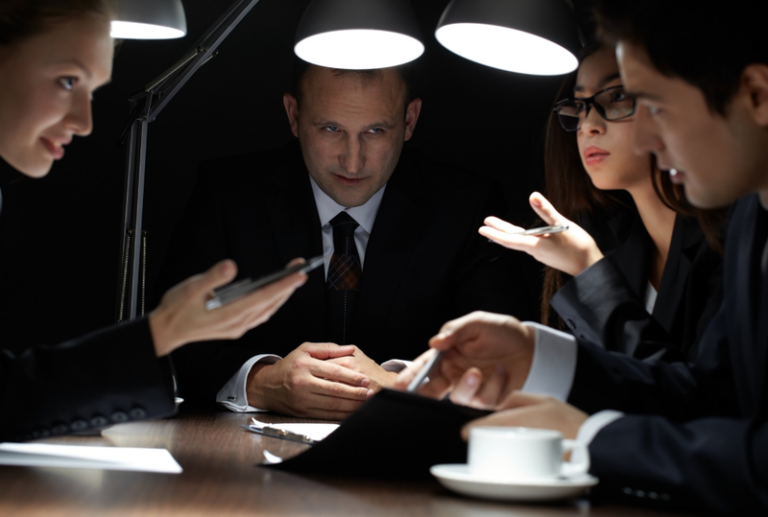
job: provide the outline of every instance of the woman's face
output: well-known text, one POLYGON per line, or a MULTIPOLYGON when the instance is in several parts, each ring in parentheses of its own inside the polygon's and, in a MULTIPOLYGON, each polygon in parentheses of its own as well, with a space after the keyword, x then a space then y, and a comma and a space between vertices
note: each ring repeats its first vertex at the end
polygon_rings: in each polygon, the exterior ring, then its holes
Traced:
MULTIPOLYGON (((650 170, 650 157, 646 155, 637 155, 632 148, 632 128, 635 116, 615 121, 605 121, 592 105, 587 118, 582 120, 580 128, 577 132, 578 147, 582 162, 595 187, 602 190, 631 190, 634 186, 651 181, 650 170)), ((604 47, 584 60, 578 71, 574 94, 574 98, 588 98, 607 88, 622 85, 613 48, 604 47)))
POLYGON ((87 15, 58 23, 47 30, 0 49, 0 152, 0 156, 20 172, 32 177, 41 177, 47 174, 54 161, 64 157, 64 148, 75 135, 86 137, 92 130, 91 95, 95 89, 110 80, 114 44, 109 34, 109 21, 103 18, 87 15))

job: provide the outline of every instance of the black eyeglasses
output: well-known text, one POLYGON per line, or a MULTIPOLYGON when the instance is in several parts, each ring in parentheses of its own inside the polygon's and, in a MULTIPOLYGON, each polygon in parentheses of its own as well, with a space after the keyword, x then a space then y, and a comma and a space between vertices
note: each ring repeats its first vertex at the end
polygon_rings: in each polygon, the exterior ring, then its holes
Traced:
POLYGON ((636 109, 636 99, 624 92, 623 86, 615 86, 602 90, 590 98, 565 99, 558 102, 555 106, 554 111, 562 128, 566 131, 570 132, 577 131, 580 127, 582 112, 584 119, 588 116, 592 105, 602 118, 608 121, 620 120, 632 116, 636 109))

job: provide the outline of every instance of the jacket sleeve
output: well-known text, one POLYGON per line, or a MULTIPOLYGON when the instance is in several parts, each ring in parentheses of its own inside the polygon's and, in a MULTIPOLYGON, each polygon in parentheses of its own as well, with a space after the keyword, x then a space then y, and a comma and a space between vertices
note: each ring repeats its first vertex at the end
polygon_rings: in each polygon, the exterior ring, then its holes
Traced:
POLYGON ((594 492, 593 496, 623 503, 642 504, 673 509, 694 509, 705 512, 727 513, 733 515, 754 515, 768 513, 768 493, 765 488, 768 477, 768 425, 755 419, 721 418, 702 418, 679 424, 659 416, 629 415, 615 421, 601 430, 590 444, 591 473, 600 479, 600 483, 594 492))
MULTIPOLYGON (((736 416, 740 408, 737 391, 734 386, 730 352, 726 336, 726 312, 724 303, 708 328, 701 345, 700 352, 695 363, 655 361, 644 362, 620 353, 607 351, 589 342, 579 341, 575 376, 568 402, 591 414, 604 409, 613 409, 626 413, 655 414, 680 422, 713 415, 736 416)), ((661 346, 652 342, 651 346, 661 346)))
POLYGON ((611 350, 642 359, 646 358, 662 350, 666 351, 664 359, 668 361, 681 359, 674 348, 666 345, 670 338, 660 324, 648 313, 612 257, 608 255, 566 283, 552 298, 550 303, 574 335, 581 340, 587 340, 611 350))
POLYGON ((0 352, 0 397, 4 417, 0 423, 0 440, 21 441, 103 427, 110 424, 168 415, 174 413, 174 395, 170 359, 157 359, 147 319, 140 319, 122 325, 105 329, 53 346, 41 346, 30 348, 17 357, 5 350, 0 352))

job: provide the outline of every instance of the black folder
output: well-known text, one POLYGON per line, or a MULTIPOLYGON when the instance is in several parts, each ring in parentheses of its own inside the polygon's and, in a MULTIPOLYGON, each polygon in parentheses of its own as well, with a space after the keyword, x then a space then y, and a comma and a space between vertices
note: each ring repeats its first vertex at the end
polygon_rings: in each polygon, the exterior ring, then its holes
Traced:
POLYGON ((415 394, 384 389, 369 400, 342 423, 340 427, 322 441, 297 456, 269 467, 300 473, 360 478, 417 480, 430 479, 429 468, 434 464, 467 463, 467 444, 461 439, 460 430, 465 423, 486 415, 490 412, 453 404, 447 400, 438 401, 415 394))

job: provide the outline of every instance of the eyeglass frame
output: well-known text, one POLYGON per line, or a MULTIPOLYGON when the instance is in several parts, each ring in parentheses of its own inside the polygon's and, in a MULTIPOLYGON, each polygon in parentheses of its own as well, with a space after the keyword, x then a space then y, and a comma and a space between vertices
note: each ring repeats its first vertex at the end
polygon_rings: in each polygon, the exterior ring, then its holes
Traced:
POLYGON ((573 132, 578 131, 581 127, 581 123, 574 129, 568 129, 564 127, 559 115, 558 110, 560 106, 567 102, 577 101, 585 103, 586 107, 585 120, 588 116, 592 105, 594 106, 599 115, 605 120, 611 122, 621 120, 633 116, 637 110, 637 105, 636 98, 628 94, 627 97, 632 100, 633 104, 632 112, 619 118, 609 119, 605 115, 604 107, 595 101, 595 98, 607 91, 619 88, 624 88, 623 84, 603 89, 592 96, 587 98, 567 98, 557 102, 553 110, 563 130, 567 132, 573 132))

